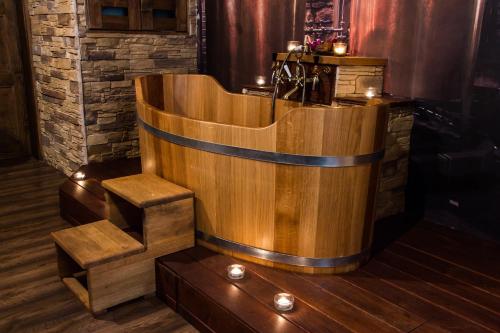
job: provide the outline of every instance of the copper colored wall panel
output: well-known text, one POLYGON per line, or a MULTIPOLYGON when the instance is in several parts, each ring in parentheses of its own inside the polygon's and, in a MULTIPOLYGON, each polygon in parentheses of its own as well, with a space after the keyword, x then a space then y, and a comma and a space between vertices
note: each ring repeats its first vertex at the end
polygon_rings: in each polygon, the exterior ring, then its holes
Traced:
POLYGON ((457 99, 461 97, 466 72, 469 67, 466 55, 471 43, 471 35, 476 1, 472 0, 367 0, 353 0, 351 6, 351 51, 357 55, 387 57, 389 61, 386 77, 385 91, 398 95, 434 99, 457 99))
POLYGON ((208 73, 218 79, 226 89, 237 91, 241 89, 242 84, 252 84, 256 75, 265 75, 270 80, 272 58, 271 53, 286 50, 286 40, 303 40, 304 32, 305 0, 210 0, 206 2, 207 50, 207 61, 208 73))

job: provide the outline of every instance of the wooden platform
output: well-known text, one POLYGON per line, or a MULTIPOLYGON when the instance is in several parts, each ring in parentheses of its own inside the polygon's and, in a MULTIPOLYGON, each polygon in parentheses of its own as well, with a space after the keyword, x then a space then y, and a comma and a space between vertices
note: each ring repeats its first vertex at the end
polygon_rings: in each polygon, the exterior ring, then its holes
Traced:
POLYGON ((482 241, 454 231, 424 222, 419 224, 375 256, 368 264, 356 272, 333 276, 326 275, 316 276, 292 273, 245 262, 198 247, 161 258, 157 262, 157 272, 160 283, 158 294, 170 305, 201 331, 208 332, 417 332, 500 332, 500 245, 482 241), (273 295, 283 291, 294 294, 296 298, 296 307, 291 313, 279 313, 273 309, 273 295), (233 263, 243 263, 247 268, 244 280, 232 281, 226 277, 226 266, 233 263))
POLYGON ((141 163, 139 158, 123 159, 100 163, 96 163, 83 166, 77 171, 83 172, 86 176, 85 180, 78 180, 71 177, 61 184, 59 191, 61 216, 73 225, 78 225, 98 221, 109 217, 106 210, 105 194, 105 190, 101 185, 103 180, 131 175, 141 173, 141 163))

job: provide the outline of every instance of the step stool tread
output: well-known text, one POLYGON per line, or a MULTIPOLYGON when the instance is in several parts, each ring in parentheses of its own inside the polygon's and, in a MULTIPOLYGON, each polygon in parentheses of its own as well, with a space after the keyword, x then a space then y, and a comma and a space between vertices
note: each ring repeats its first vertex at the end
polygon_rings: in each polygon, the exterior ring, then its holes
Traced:
POLYGON ((136 240, 107 220, 102 220, 96 222, 79 226, 58 231, 51 234, 55 242, 84 269, 108 262, 145 251, 144 245, 136 240))
POLYGON ((102 182, 102 186, 107 190, 115 194, 128 201, 138 208, 145 208, 157 205, 185 199, 193 196, 193 192, 188 189, 181 187, 153 174, 147 174, 146 173, 105 180, 102 182))

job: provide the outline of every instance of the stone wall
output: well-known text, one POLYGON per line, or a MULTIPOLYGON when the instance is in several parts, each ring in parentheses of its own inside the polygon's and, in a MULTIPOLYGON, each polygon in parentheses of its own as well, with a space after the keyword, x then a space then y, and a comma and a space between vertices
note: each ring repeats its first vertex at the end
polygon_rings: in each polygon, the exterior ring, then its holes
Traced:
POLYGON ((135 92, 133 80, 136 76, 152 73, 163 72, 197 72, 196 0, 189 0, 188 33, 167 32, 157 33, 134 33, 100 32, 87 30, 85 15, 85 0, 77 0, 78 8, 78 24, 80 32, 81 56, 81 61, 88 158, 89 162, 100 161, 125 157, 139 156, 138 138, 135 111, 135 92))
MULTIPOLYGON (((387 133, 385 139, 385 152, 381 167, 378 188, 375 200, 375 220, 379 220, 405 211, 405 192, 407 183, 411 133, 414 121, 413 114, 415 110, 413 103, 395 103, 389 110, 389 115, 387 133)), ((343 106, 352 106, 352 102, 334 102, 334 105, 343 106)))
POLYGON ((413 116, 414 106, 405 106, 403 107, 395 107, 390 109, 388 125, 388 132, 386 138, 386 145, 384 158, 382 162, 378 192, 376 198, 376 220, 403 212, 405 208, 405 190, 407 182, 411 132, 414 120, 413 116))
POLYGON ((139 152, 135 113, 135 93, 133 78, 139 75, 161 72, 197 72, 196 0, 188 0, 188 33, 172 32, 150 33, 93 31, 86 29, 85 0, 28 0, 32 33, 32 47, 37 107, 39 111, 42 153, 47 162, 69 175, 81 165, 90 162, 126 157, 138 156, 139 152))
POLYGON ((71 0, 28 0, 28 9, 32 31, 32 45, 35 95, 40 121, 39 127, 40 131, 42 155, 49 164, 69 174, 82 164, 86 163, 86 153, 81 79, 80 74, 80 51, 76 15, 76 4, 71 0))
POLYGON ((384 76, 384 66, 338 66, 337 71, 335 85, 335 97, 364 97, 367 87, 372 87, 376 88, 377 94, 381 94, 383 90, 384 76))

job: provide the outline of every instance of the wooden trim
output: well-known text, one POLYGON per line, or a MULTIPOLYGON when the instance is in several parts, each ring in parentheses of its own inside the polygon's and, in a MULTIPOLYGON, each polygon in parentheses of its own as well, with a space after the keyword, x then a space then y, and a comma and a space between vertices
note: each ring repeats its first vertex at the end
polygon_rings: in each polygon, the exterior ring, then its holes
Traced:
POLYGON ((188 7, 187 0, 176 0, 176 31, 181 32, 186 32, 188 29, 188 7))

